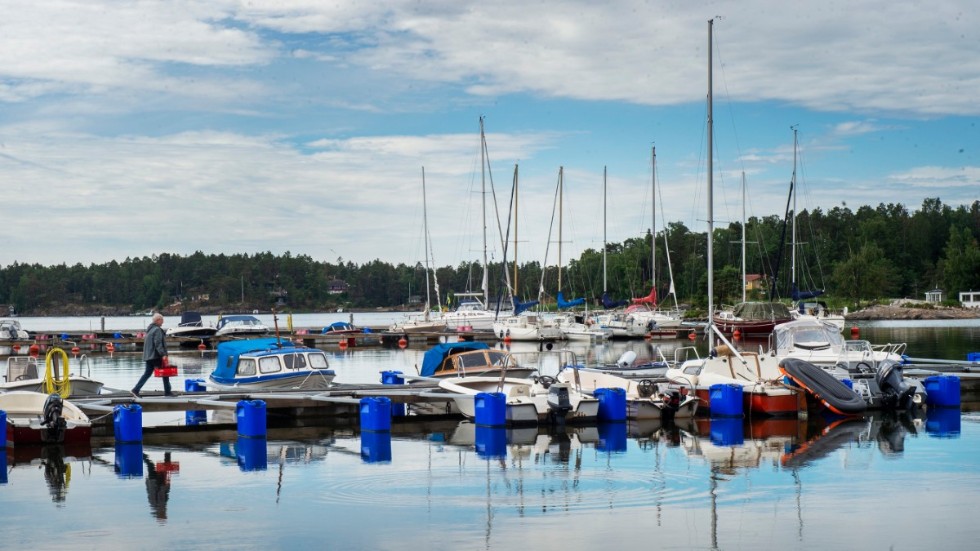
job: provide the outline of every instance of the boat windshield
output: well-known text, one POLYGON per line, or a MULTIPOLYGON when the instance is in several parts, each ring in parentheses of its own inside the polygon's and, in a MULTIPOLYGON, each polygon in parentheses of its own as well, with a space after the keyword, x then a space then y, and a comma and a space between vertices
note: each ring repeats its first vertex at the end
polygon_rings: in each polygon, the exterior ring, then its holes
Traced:
POLYGON ((259 371, 261 374, 274 373, 281 370, 281 365, 278 356, 269 356, 260 358, 259 363, 259 371))
POLYGON ((820 349, 830 349, 838 351, 844 349, 844 340, 839 332, 830 330, 826 327, 807 325, 808 326, 790 327, 781 330, 777 330, 776 343, 778 351, 791 351, 794 347, 813 350, 820 349))
POLYGON ((328 367, 328 362, 326 356, 322 353, 309 353, 308 358, 310 367, 314 369, 324 369, 328 367))
POLYGON ((306 358, 302 353, 298 353, 294 354, 286 354, 282 356, 286 369, 304 369, 307 367, 306 358))
POLYGON ((245 359, 240 359, 237 368, 236 375, 243 376, 254 376, 256 373, 256 369, 255 360, 250 358, 243 358, 245 359))

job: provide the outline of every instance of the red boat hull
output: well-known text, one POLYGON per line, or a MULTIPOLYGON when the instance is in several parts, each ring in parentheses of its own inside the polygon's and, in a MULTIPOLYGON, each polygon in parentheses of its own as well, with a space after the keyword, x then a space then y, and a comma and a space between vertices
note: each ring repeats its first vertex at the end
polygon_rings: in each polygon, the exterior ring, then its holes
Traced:
MULTIPOLYGON (((799 394, 795 392, 787 393, 771 394, 745 391, 743 387, 743 410, 747 413, 775 416, 796 415, 800 409, 799 394)), ((697 389, 696 394, 703 408, 710 411, 710 389, 697 389)))
POLYGON ((91 445, 91 426, 82 426, 65 429, 62 439, 50 438, 44 430, 39 430, 24 426, 18 426, 8 423, 6 434, 6 445, 15 447, 22 446, 53 444, 80 445, 91 445))

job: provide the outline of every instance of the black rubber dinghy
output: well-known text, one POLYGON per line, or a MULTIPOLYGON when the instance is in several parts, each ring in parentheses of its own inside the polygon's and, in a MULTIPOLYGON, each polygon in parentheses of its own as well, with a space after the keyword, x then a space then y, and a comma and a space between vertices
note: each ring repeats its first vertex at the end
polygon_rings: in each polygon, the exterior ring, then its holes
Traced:
POLYGON ((866 403, 859 395, 841 381, 818 366, 800 359, 792 358, 786 358, 779 362, 780 372, 789 377, 798 385, 812 394, 831 410, 839 414, 850 415, 862 413, 866 410, 866 403))

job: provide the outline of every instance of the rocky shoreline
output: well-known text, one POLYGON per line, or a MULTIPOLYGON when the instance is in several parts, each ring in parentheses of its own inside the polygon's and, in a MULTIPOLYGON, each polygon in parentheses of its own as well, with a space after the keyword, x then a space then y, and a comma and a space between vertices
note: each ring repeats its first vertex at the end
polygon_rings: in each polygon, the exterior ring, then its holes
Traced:
POLYGON ((846 321, 898 320, 939 320, 976 319, 980 318, 980 309, 961 308, 936 306, 924 307, 906 306, 894 304, 887 305, 876 305, 846 315, 846 321))

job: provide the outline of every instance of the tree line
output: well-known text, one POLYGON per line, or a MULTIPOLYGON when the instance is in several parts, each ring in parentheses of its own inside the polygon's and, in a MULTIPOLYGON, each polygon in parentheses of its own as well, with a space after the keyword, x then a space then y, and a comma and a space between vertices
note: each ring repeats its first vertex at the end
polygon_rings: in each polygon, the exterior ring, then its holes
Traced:
MULTIPOLYGON (((181 306, 211 312, 267 310, 277 303, 281 308, 296 311, 327 311, 339 308, 411 308, 409 296, 426 297, 426 275, 421 263, 393 265, 378 259, 363 264, 320 261, 304 255, 262 253, 225 255, 196 253, 186 256, 167 253, 100 264, 51 265, 13 263, 0 269, 0 301, 24 315, 106 312, 137 312, 181 306)), ((885 297, 922 298, 925 291, 939 287, 952 299, 965 290, 980 290, 980 201, 952 208, 937 198, 927 198, 914 213, 901 204, 862 206, 853 212, 845 205, 827 210, 802 210, 796 218, 796 255, 791 248, 793 215, 748 218, 744 233, 746 273, 762 275, 766 285, 749 298, 788 300, 794 280, 800 289, 823 289, 830 304, 859 306, 862 302, 885 297)), ((671 222, 663 230, 605 245, 605 269, 602 250, 588 249, 562 269, 562 289, 558 287, 558 268, 527 261, 516 269, 499 261, 489 265, 490 297, 513 295, 521 300, 541 299, 547 307, 560 289, 567 298, 585 297, 596 304, 605 291, 614 300, 648 295, 654 268, 658 293, 662 303, 670 290, 671 272, 677 301, 696 307, 707 305, 707 234, 690 231, 682 222, 671 222)), ((713 240, 715 304, 730 303, 742 300, 742 223, 736 222, 714 230, 713 240)), ((435 269, 442 304, 452 307, 455 293, 479 290, 483 268, 475 261, 435 269)))

